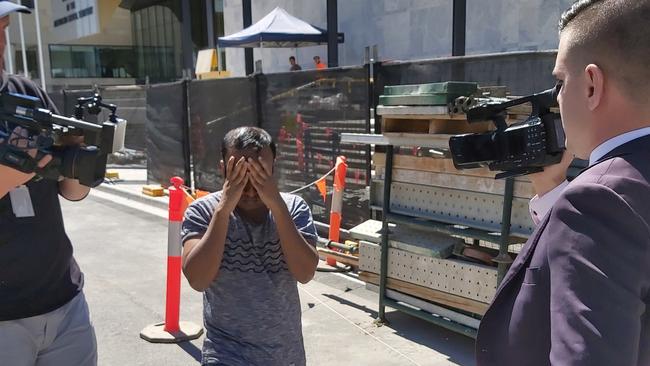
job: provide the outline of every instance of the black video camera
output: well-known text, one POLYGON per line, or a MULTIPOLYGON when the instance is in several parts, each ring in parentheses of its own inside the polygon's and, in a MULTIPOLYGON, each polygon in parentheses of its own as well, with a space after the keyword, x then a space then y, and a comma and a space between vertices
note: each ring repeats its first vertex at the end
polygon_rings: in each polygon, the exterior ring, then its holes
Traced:
POLYGON ((457 169, 470 169, 486 166, 493 171, 503 171, 495 177, 501 178, 524 175, 542 171, 543 167, 559 163, 565 149, 565 136, 559 113, 555 113, 549 110, 557 105, 557 94, 559 86, 544 92, 512 100, 492 102, 488 101, 471 108, 466 111, 468 123, 488 121, 492 121, 496 127, 495 131, 483 133, 464 134, 451 137, 449 145, 454 164, 457 169), (507 109, 525 103, 531 103, 532 111, 530 115, 525 121, 516 123, 509 126, 506 123, 507 109))
POLYGON ((4 141, 0 146, 0 163, 25 173, 35 173, 38 179, 57 179, 61 176, 79 180, 80 184, 91 187, 95 187, 104 181, 108 155, 123 149, 127 121, 116 117, 116 105, 102 103, 101 95, 97 94, 90 97, 78 98, 74 118, 61 116, 43 108, 40 99, 22 94, 0 93, 0 126, 4 125, 5 132, 0 132, 0 136, 4 141), (111 112, 108 121, 98 124, 83 121, 84 111, 90 114, 99 114, 104 107, 111 112), (43 168, 38 168, 37 163, 46 154, 52 155, 52 161, 43 168), (28 131, 28 136, 12 136, 12 130, 19 125, 28 131), (66 139, 83 137, 83 144, 75 144, 67 145, 66 139), (12 139, 27 139, 26 147, 20 147, 12 139), (32 149, 37 149, 36 157, 31 157, 27 151, 32 149))

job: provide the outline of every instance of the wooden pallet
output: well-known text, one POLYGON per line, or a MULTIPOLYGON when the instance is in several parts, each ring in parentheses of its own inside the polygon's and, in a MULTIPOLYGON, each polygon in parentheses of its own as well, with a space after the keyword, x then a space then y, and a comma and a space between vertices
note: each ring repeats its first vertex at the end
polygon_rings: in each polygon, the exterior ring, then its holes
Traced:
POLYGON ((480 133, 490 131, 494 129, 493 124, 489 122, 469 123, 464 119, 439 118, 444 116, 433 118, 392 118, 387 116, 382 118, 382 133, 411 133, 434 134, 451 134, 480 133))
MULTIPOLYGON (((414 156, 394 154, 393 159, 393 169, 399 169, 440 173, 444 173, 468 176, 494 178, 498 172, 489 170, 488 168, 481 168, 461 170, 456 169, 452 159, 440 158, 424 156, 414 156)), ((386 154, 375 152, 372 158, 372 162, 376 169, 384 168, 385 164, 386 154)), ((521 182, 526 182, 530 183, 530 179, 526 176, 516 177, 515 180, 521 182)))
MULTIPOLYGON (((377 115, 381 115, 381 121, 382 133, 410 133, 433 134, 448 134, 481 133, 492 131, 496 128, 491 121, 468 123, 464 113, 450 113, 447 106, 378 106, 377 115)), ((525 119, 530 113, 530 106, 521 105, 509 112, 506 123, 511 124, 525 119)))
MULTIPOLYGON (((398 182, 456 189, 481 192, 502 195, 505 191, 505 180, 498 180, 488 177, 479 177, 460 174, 433 172, 393 168, 392 173, 392 182, 398 182)), ((535 193, 532 183, 523 181, 515 181, 514 190, 514 197, 529 199, 533 197, 535 193)), ((379 167, 375 169, 375 179, 384 180, 385 172, 383 167, 379 167)))
MULTIPOLYGON (((410 295, 405 294, 402 292, 387 288, 386 291, 386 297, 395 301, 401 302, 420 309, 421 310, 445 318, 474 329, 478 329, 480 324, 480 320, 476 318, 436 304, 431 301, 424 300, 410 295)), ((379 294, 379 286, 368 282, 366 282, 366 289, 379 294)))
MULTIPOLYGON (((417 285, 389 277, 387 280, 387 288, 422 299, 427 301, 476 314, 483 315, 487 310, 489 304, 473 300, 417 285)), ((359 279, 367 283, 379 285, 379 274, 363 271, 359 273, 359 279)))

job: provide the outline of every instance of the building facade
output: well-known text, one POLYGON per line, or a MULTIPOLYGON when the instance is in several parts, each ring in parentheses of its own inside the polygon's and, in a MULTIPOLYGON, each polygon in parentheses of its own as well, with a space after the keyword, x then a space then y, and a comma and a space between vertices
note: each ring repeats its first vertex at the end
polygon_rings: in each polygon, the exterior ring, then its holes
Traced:
MULTIPOLYGON (((129 12, 119 8, 117 0, 42 0, 37 3, 41 31, 43 68, 45 81, 49 91, 64 88, 87 88, 95 84, 108 85, 134 84, 136 80, 133 70, 132 53, 131 18, 129 12)), ((39 82, 41 78, 37 44, 36 17, 35 13, 27 15, 15 13, 11 14, 11 24, 8 31, 8 44, 5 63, 7 70, 16 73, 22 73, 39 82), (22 19, 23 37, 21 37, 20 25, 22 19), (23 43, 25 47, 25 57, 23 57, 23 43)), ((22 1, 29 6, 36 2, 32 1, 22 1)))
MULTIPOLYGON (((45 80, 49 90, 87 88, 93 85, 122 85, 165 82, 191 76, 198 50, 215 47, 217 38, 243 29, 243 0, 39 0, 38 5, 42 37, 45 80)), ((410 60, 450 56, 452 47, 452 18, 453 0, 338 0, 338 31, 345 34, 345 42, 339 45, 339 66, 363 64, 366 46, 377 45, 380 60, 410 60)), ((465 54, 481 54, 514 51, 556 49, 558 40, 557 22, 562 11, 570 6, 573 0, 467 0, 465 54)), ((19 28, 19 14, 12 14, 6 64, 9 70, 18 73, 22 72, 39 81, 41 77, 35 28, 35 15, 22 15, 25 43, 25 58, 19 28)), ((278 5, 291 14, 321 28, 326 28, 326 0, 253 0, 251 4, 252 21, 256 22, 278 5)), ((303 69, 314 68, 313 55, 327 61, 327 46, 318 46, 293 49, 254 49, 254 60, 261 62, 264 73, 289 71, 288 57, 295 56, 303 69)), ((245 75, 244 48, 228 48, 219 51, 220 69, 230 71, 233 76, 245 75)), ((26 5, 35 1, 23 0, 26 5)))
MULTIPOLYGON (((41 33, 42 55, 45 82, 48 90, 69 89, 85 89, 97 85, 127 85, 173 81, 190 74, 198 50, 208 47, 208 41, 224 34, 223 5, 222 0, 168 0, 150 1, 96 0, 41 0, 37 2, 41 33), (211 22, 214 36, 209 37, 207 24, 211 22), (186 28, 190 36, 182 37, 186 28), (207 14, 209 10, 212 15, 210 20, 207 14), (191 21, 183 22, 184 16, 191 21)), ((6 69, 11 72, 24 74, 40 83, 41 76, 38 51, 38 39, 36 29, 36 12, 28 15, 15 13, 11 15, 11 25, 7 33, 6 69), (21 37, 20 26, 21 22, 23 31, 21 37)), ((22 0, 25 5, 33 7, 34 1, 22 0)))
MULTIPOLYGON (((452 22, 453 0, 338 0, 338 31, 345 33, 345 42, 339 45, 339 66, 356 65, 364 62, 365 46, 377 45, 380 60, 410 60, 451 56, 452 46, 452 22)), ((528 50, 543 50, 556 49, 558 41, 557 23, 562 12, 572 4, 574 0, 466 0, 466 55, 528 50)), ((320 28, 326 28, 326 0, 253 0, 252 5, 253 24, 277 6, 284 8, 287 12, 320 28)), ((318 46, 293 49, 254 49, 254 59, 262 61, 264 72, 274 72, 289 71, 288 57, 293 55, 304 69, 314 68, 313 56, 319 55, 323 61, 327 61, 327 46, 318 46)), ((242 0, 224 0, 225 34, 231 34, 243 29, 242 0)), ((244 75, 244 50, 236 48, 227 48, 226 53, 227 67, 234 77, 244 75)))

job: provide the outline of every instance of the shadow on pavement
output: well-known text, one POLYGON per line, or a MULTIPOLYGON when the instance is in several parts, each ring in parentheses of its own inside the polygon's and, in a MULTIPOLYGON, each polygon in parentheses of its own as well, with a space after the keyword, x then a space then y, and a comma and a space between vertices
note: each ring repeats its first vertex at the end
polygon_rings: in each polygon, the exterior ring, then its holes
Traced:
POLYGON ((178 345, 181 349, 194 358, 197 362, 201 363, 202 354, 201 350, 197 346, 190 342, 180 342, 182 343, 178 343, 178 345))
MULTIPOLYGON (((388 306, 386 312, 387 327, 395 331, 396 334, 411 341, 432 349, 447 356, 449 361, 462 366, 471 366, 475 365, 475 357, 474 340, 470 338, 435 325, 421 320, 415 317, 399 311, 394 311, 388 306)), ((362 305, 357 304, 333 294, 321 294, 324 296, 345 305, 361 310, 369 315, 369 323, 378 317, 378 313, 374 310, 362 305)))

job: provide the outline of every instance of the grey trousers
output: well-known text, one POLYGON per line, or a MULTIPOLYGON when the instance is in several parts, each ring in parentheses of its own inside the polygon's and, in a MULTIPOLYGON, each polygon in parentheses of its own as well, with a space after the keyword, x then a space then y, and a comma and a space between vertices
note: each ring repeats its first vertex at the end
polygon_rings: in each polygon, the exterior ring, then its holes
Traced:
POLYGON ((0 364, 15 366, 95 366, 97 362, 97 348, 94 330, 90 322, 88 306, 82 292, 68 303, 53 311, 42 315, 10 321, 0 321, 0 364))

